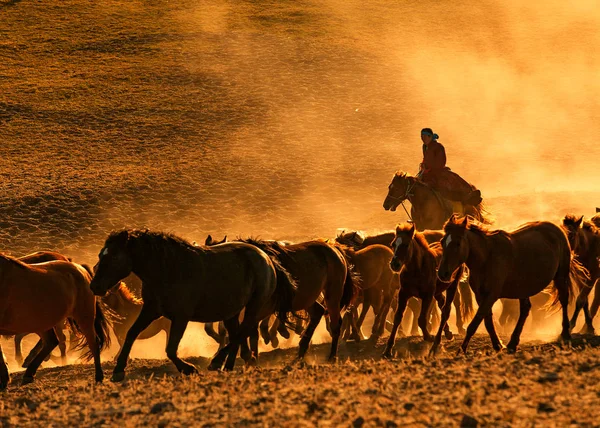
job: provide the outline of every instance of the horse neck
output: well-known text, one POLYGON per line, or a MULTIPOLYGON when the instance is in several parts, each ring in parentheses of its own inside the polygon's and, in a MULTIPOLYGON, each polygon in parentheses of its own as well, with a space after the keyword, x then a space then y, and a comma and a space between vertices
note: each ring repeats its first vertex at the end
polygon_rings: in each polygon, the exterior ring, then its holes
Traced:
POLYGON ((469 253, 465 264, 471 269, 484 264, 488 257, 489 251, 488 241, 490 237, 476 232, 467 230, 465 233, 464 237, 467 241, 469 246, 469 253))
POLYGON ((407 258, 407 262, 405 264, 409 270, 421 270, 423 265, 425 256, 428 251, 422 245, 420 241, 413 237, 412 241, 409 247, 407 258))

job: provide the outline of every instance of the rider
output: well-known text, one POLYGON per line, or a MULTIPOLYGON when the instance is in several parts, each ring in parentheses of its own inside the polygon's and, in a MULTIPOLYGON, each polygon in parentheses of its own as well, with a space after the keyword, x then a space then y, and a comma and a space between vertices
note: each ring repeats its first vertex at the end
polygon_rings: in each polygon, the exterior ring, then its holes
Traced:
POLYGON ((445 198, 452 201, 459 201, 466 205, 477 206, 482 200, 480 191, 453 172, 446 165, 446 156, 444 146, 436 140, 440 137, 433 132, 431 128, 424 128, 421 132, 421 139, 423 142, 423 159, 418 176, 422 181, 428 184, 435 189, 445 198))

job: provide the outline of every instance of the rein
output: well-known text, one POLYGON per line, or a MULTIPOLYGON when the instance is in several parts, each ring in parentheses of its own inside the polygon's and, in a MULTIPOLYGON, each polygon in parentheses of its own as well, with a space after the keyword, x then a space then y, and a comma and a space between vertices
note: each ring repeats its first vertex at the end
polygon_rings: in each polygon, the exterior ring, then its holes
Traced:
POLYGON ((390 195, 388 195, 389 198, 393 200, 398 200, 402 206, 409 220, 408 222, 410 223, 414 223, 414 221, 411 216, 404 204, 404 201, 408 199, 410 202, 410 197, 414 195, 411 192, 413 188, 414 188, 416 184, 416 180, 414 180, 407 188, 405 194, 402 196, 398 197, 390 195))

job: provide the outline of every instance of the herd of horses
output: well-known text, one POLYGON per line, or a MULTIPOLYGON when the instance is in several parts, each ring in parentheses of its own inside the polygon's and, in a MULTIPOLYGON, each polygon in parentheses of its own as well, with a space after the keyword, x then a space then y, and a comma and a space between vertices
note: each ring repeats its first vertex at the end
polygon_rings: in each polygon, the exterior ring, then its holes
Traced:
MULTIPOLYGON (((82 358, 94 360, 96 382, 104 380, 99 354, 110 345, 110 328, 121 345, 111 379, 122 381, 134 340, 151 337, 163 330, 167 333, 166 355, 183 375, 197 372, 197 368, 178 357, 177 349, 189 322, 205 323, 206 332, 222 345, 209 363, 208 370, 233 370, 238 353, 247 365, 257 364, 259 336, 276 347, 278 335, 290 337, 290 330, 301 334, 296 362, 302 362, 317 326, 325 316, 332 341, 328 360, 335 362, 340 339, 364 340, 361 328, 370 307, 375 315, 370 339, 375 343, 388 327, 391 331, 382 356, 392 357, 396 337, 401 330, 404 313, 409 307, 425 341, 432 341, 431 354, 438 352, 442 337, 454 338, 448 324, 452 304, 456 308, 458 332, 465 335, 460 350, 466 352, 470 339, 483 321, 495 351, 505 348, 496 331, 491 309, 498 299, 516 299, 519 303, 518 314, 506 315, 517 320, 506 349, 515 352, 532 305, 530 299, 545 290, 552 300, 546 305, 562 307, 562 340, 569 340, 580 310, 584 311, 587 333, 593 332, 592 323, 600 302, 597 291, 590 310, 587 297, 600 275, 600 214, 588 221, 568 215, 559 226, 549 222, 530 222, 513 231, 492 230, 471 216, 451 214, 436 230, 427 230, 417 221, 399 225, 393 231, 367 237, 355 230, 341 232, 334 240, 318 239, 298 243, 249 239, 215 241, 210 235, 201 246, 169 233, 133 229, 111 232, 99 252, 95 267, 78 264, 58 253, 40 252, 19 258, 0 254, 0 335, 15 336, 17 359, 21 363, 20 342, 24 334, 37 333, 41 339, 24 362, 27 368, 21 382, 32 383, 36 370, 58 344, 64 361, 66 338, 63 331, 68 326, 75 349, 89 348, 82 358), (567 313, 570 299, 578 294, 572 318, 567 313), (434 326, 436 302, 441 312, 438 325, 434 326), (392 323, 387 319, 391 308, 395 312, 392 323), (465 333, 462 325, 472 317, 465 333), (212 323, 219 323, 218 333, 212 323)), ((395 181, 406 179, 406 175, 396 174, 383 207, 395 209, 411 192, 395 195, 395 181)), ((0 347, 0 390, 9 384, 8 368, 0 347)))

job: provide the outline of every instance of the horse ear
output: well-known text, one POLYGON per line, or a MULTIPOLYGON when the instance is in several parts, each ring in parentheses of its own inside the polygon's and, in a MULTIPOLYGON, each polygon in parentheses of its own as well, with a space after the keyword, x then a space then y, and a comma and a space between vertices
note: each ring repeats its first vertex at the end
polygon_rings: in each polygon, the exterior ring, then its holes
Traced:
POLYGON ((576 226, 579 227, 580 227, 581 224, 583 220, 584 216, 582 215, 579 219, 575 221, 576 226))
POLYGON ((450 223, 455 224, 458 222, 456 221, 458 217, 455 213, 453 213, 450 218, 449 221, 450 223))
POLYGON ((213 239, 211 235, 210 234, 206 237, 205 241, 205 245, 210 246, 213 241, 213 239))
POLYGON ((401 231, 401 227, 402 226, 398 225, 397 224, 395 232, 397 236, 401 231))
POLYGON ((410 233, 411 239, 414 236, 415 232, 415 224, 413 223, 411 223, 410 233))
POLYGON ((226 234, 221 242, 222 243, 226 243, 227 241, 227 236, 226 234))
POLYGON ((462 221, 462 226, 466 228, 468 226, 469 222, 469 217, 467 216, 465 216, 463 222, 462 221))
POLYGON ((596 209, 596 213, 600 213, 600 209, 598 206, 596 209))

